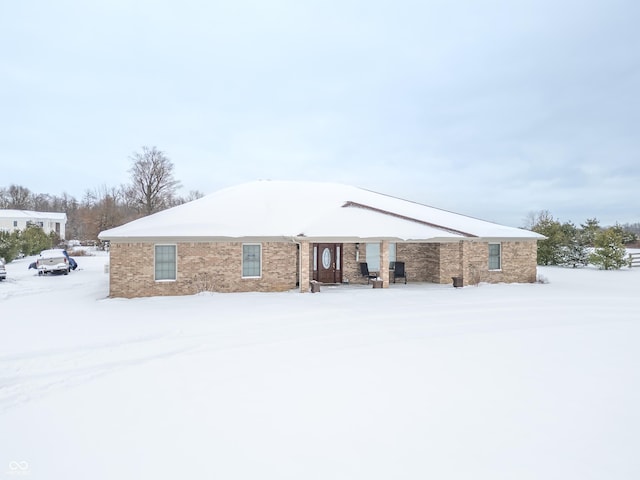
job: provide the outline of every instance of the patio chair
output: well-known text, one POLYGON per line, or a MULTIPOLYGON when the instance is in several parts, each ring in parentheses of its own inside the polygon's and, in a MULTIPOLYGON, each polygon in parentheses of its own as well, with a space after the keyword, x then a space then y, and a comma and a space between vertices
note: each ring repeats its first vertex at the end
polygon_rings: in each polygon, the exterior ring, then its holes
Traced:
POLYGON ((393 262, 394 279, 392 283, 396 283, 396 279, 400 278, 404 278, 404 283, 407 284, 407 279, 405 271, 405 263, 403 262, 393 262))
POLYGON ((368 264, 365 262, 359 262, 361 274, 363 277, 367 277, 367 284, 369 284, 369 281, 377 278, 377 274, 373 274, 369 272, 368 268, 368 264))

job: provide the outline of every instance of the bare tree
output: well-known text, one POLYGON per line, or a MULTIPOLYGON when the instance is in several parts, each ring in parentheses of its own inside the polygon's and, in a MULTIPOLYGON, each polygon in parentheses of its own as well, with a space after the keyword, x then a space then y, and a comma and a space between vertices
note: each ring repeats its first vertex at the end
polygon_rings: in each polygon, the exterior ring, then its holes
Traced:
POLYGON ((203 197, 205 193, 203 193, 198 190, 190 190, 187 196, 181 197, 175 197, 172 206, 175 206, 193 201, 203 197))
POLYGON ((44 212, 53 211, 52 206, 53 201, 53 197, 48 194, 32 194, 32 205, 34 210, 44 212))
POLYGON ((126 214, 122 206, 120 199, 122 195, 121 191, 116 188, 108 188, 104 185, 101 189, 96 191, 98 199, 94 207, 95 214, 95 219, 97 222, 97 232, 95 236, 97 239, 97 234, 101 231, 106 230, 125 223, 126 214))
POLYGON ((82 202, 74 212, 74 219, 76 219, 75 232, 78 238, 86 240, 95 240, 100 232, 123 224, 132 217, 129 213, 125 204, 122 200, 124 194, 121 189, 103 186, 94 190, 86 190, 82 202))
POLYGON ((133 163, 131 170, 132 182, 127 192, 133 204, 146 216, 162 210, 172 205, 176 191, 181 183, 173 178, 173 164, 164 153, 158 150, 155 146, 151 148, 144 146, 141 153, 134 153, 131 159, 133 163))
POLYGON ((52 211, 57 212, 65 212, 67 215, 67 224, 65 229, 66 235, 68 239, 81 239, 85 238, 81 234, 83 230, 79 214, 80 204, 76 199, 65 192, 64 191, 61 197, 55 197, 52 206, 52 211))
POLYGON ((29 210, 33 209, 33 200, 31 191, 27 188, 22 186, 11 184, 3 193, 6 205, 4 208, 22 210, 29 210))

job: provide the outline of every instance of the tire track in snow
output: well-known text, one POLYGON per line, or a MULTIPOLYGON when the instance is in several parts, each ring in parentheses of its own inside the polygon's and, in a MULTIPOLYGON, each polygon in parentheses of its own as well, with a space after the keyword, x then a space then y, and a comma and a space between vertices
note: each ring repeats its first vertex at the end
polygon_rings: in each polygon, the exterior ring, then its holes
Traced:
POLYGON ((60 390, 82 385, 97 378, 120 370, 187 353, 197 347, 181 338, 166 335, 132 340, 125 343, 119 342, 115 343, 29 353, 4 357, 0 357, 0 415, 12 409, 55 393, 60 390))

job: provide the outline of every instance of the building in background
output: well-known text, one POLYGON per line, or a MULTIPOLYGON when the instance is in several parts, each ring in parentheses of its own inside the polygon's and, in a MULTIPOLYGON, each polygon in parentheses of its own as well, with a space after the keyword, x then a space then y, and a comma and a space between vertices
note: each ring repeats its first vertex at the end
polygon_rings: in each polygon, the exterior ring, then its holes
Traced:
POLYGON ((65 239, 65 229, 67 218, 66 213, 52 212, 40 212, 25 210, 0 210, 0 230, 8 231, 21 230, 25 229, 30 225, 40 226, 47 235, 55 232, 61 239, 65 239))

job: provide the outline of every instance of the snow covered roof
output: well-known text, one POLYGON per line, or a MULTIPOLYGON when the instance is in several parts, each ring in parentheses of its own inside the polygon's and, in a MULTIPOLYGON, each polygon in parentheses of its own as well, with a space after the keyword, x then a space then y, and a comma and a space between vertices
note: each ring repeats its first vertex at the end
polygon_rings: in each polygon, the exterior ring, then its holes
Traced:
POLYGON ((316 241, 353 241, 383 239, 398 241, 451 241, 474 237, 504 239, 540 239, 544 237, 532 232, 485 221, 351 186, 332 183, 280 181, 256 181, 220 190, 194 201, 139 219, 119 227, 101 232, 99 236, 102 240, 123 241, 158 239, 184 240, 191 239, 205 240, 305 238, 316 241))
POLYGON ((32 220, 34 219, 64 221, 66 222, 67 217, 65 213, 61 212, 44 212, 25 210, 6 209, 2 209, 0 212, 0 217, 3 218, 32 220))

